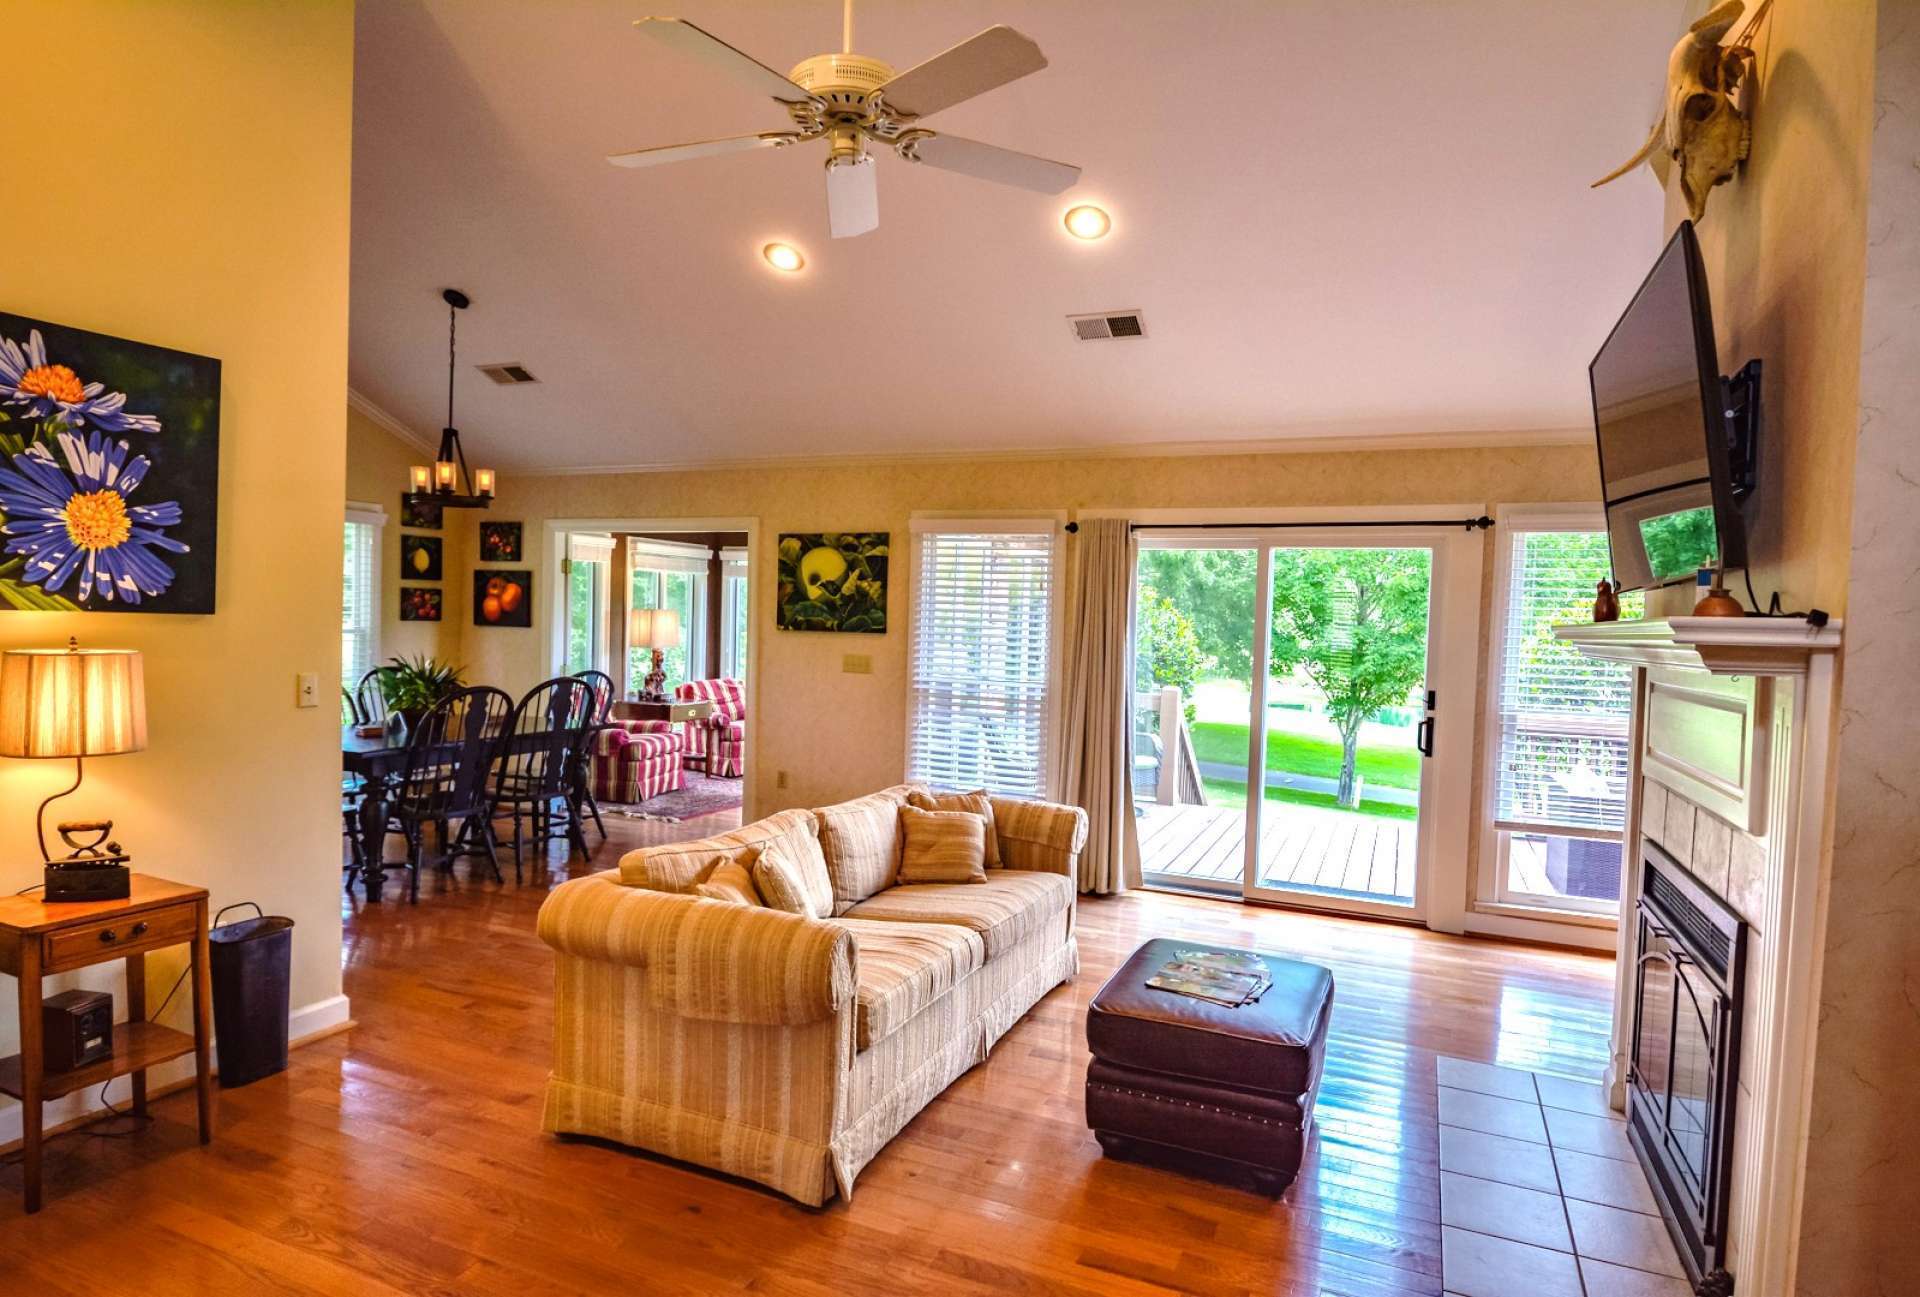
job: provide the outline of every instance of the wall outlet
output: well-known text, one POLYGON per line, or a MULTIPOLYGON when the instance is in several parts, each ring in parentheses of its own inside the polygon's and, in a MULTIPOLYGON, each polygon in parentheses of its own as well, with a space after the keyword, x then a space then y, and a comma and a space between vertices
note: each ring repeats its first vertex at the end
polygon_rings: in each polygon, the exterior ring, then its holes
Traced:
POLYGON ((843 658, 843 673, 858 674, 872 674, 872 659, 870 655, 864 654, 845 654, 843 658))
POLYGON ((296 675, 296 706, 300 708, 312 708, 319 706, 319 692, 318 677, 316 673, 304 672, 296 675))
POLYGON ((778 770, 776 773, 776 789, 785 790, 788 786, 788 772, 784 770, 778 770))

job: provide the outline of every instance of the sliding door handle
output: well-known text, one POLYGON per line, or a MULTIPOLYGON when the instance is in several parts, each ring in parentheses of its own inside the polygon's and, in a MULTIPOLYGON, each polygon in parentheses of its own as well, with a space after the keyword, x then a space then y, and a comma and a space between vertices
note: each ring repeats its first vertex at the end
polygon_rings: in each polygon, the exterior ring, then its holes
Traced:
POLYGON ((1433 754, 1434 717, 1430 715, 1421 720, 1416 730, 1416 746, 1425 757, 1431 758, 1433 754))

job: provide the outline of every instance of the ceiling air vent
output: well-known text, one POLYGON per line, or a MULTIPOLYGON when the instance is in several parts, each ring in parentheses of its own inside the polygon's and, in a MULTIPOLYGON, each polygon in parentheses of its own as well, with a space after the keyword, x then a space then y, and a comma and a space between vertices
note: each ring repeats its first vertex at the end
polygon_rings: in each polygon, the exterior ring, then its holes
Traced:
POLYGON ((1087 341, 1128 338, 1140 338, 1145 336, 1144 322, 1140 311, 1133 310, 1122 312, 1069 316, 1068 320, 1078 341, 1087 341))
POLYGON ((514 385, 534 383, 540 381, 522 365, 515 363, 478 365, 477 368, 496 383, 503 385, 514 385))

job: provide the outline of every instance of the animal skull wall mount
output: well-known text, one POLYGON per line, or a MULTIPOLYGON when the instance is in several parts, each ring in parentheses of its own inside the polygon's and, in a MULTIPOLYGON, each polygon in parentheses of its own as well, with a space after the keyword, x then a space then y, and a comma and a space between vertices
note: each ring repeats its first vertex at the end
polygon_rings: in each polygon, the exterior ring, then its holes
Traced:
POLYGON ((1740 91, 1752 71, 1755 54, 1748 44, 1721 45, 1722 39, 1743 13, 1743 0, 1727 0, 1691 26, 1672 51, 1668 65, 1666 108, 1663 119, 1655 123, 1643 147, 1621 167, 1592 184, 1596 189, 1647 162, 1664 188, 1676 161, 1679 165, 1680 185, 1694 223, 1702 221, 1710 189, 1731 179, 1738 165, 1748 157, 1752 132, 1740 91))

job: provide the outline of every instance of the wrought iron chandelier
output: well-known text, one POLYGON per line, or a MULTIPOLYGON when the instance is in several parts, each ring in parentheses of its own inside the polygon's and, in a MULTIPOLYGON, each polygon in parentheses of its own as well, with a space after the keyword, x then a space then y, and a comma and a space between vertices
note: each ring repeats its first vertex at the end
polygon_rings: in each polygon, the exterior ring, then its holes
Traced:
POLYGON ((448 288, 441 293, 449 308, 448 425, 444 427, 433 466, 413 465, 410 470, 411 484, 407 499, 416 503, 434 502, 443 507, 464 508, 487 508, 494 497, 496 483, 495 470, 484 467, 469 471, 454 418, 454 389, 457 313, 470 305, 470 299, 460 290, 448 288))

